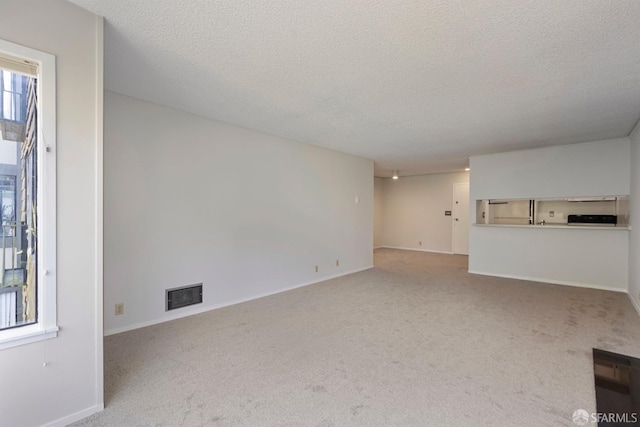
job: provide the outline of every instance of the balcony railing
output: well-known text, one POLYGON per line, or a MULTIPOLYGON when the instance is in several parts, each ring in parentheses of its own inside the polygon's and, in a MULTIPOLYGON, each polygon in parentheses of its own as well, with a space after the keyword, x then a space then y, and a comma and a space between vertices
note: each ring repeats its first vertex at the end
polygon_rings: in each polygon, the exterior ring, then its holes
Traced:
POLYGON ((15 221, 3 221, 2 228, 0 263, 0 329, 6 328, 18 325, 23 323, 23 300, 22 296, 23 288, 26 282, 25 268, 22 268, 22 252, 20 248, 21 234, 21 226, 15 221))

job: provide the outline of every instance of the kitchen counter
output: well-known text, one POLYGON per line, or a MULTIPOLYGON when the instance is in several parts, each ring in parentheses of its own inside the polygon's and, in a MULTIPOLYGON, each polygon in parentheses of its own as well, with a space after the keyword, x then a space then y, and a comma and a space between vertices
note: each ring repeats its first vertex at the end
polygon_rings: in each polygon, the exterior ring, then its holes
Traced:
POLYGON ((609 230, 628 231, 632 228, 629 226, 590 226, 559 224, 548 223, 544 225, 537 224, 533 225, 525 224, 527 225, 515 224, 473 224, 473 226, 482 227, 489 227, 512 228, 531 228, 540 229, 544 228, 555 229, 566 229, 589 230, 609 230))
POLYGON ((630 228, 625 226, 616 227, 606 226, 579 226, 560 224, 554 225, 548 224, 543 225, 477 224, 470 228, 470 245, 469 272, 474 273, 514 278, 526 280, 604 289, 624 292, 628 286, 630 228))

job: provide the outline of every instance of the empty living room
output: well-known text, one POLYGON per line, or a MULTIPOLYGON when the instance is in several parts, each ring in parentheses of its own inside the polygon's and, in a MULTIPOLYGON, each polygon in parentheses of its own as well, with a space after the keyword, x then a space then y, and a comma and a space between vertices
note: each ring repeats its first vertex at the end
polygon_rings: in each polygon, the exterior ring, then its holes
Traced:
POLYGON ((0 0, 0 211, 2 215, 0 295, 0 427, 75 426, 640 426, 640 7, 634 0, 498 1, 362 1, 30 0, 0 0))

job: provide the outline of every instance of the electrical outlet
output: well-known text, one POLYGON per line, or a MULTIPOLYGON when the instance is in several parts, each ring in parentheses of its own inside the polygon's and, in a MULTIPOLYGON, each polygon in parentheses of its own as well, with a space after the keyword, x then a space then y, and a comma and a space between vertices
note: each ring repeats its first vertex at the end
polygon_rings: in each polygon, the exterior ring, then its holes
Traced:
POLYGON ((340 264, 339 259, 337 259, 336 262, 336 266, 339 266, 340 264))
POLYGON ((319 270, 319 268, 317 264, 315 267, 315 272, 317 273, 319 270))
POLYGON ((124 303, 119 303, 115 304, 115 315, 123 315, 124 313, 124 303))
POLYGON ((555 213, 554 211, 549 211, 549 217, 554 217, 555 213))

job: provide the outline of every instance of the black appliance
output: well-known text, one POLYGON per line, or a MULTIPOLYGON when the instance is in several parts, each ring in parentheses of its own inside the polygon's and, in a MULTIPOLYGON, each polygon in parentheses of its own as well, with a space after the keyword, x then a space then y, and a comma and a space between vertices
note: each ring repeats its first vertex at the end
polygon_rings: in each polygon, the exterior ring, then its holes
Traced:
POLYGON ((605 226, 616 226, 617 222, 617 215, 585 214, 583 215, 568 215, 568 225, 605 226))

